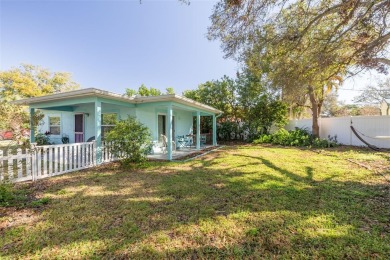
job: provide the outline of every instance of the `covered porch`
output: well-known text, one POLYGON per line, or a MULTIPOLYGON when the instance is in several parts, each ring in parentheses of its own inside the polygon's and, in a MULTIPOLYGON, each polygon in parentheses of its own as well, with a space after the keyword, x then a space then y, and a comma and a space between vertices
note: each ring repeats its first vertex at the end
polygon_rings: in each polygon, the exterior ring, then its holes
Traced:
MULTIPOLYGON (((184 160, 188 158, 192 158, 205 152, 210 150, 211 149, 217 147, 209 144, 206 145, 200 147, 202 148, 198 149, 194 148, 196 147, 190 148, 183 148, 176 150, 172 151, 172 159, 170 160, 184 160)), ((156 153, 147 155, 147 158, 153 160, 167 160, 167 154, 165 153, 159 152, 161 153, 156 153)))
POLYGON ((154 147, 152 154, 148 155, 148 158, 168 160, 173 160, 190 154, 208 147, 217 145, 216 130, 216 121, 217 115, 208 111, 184 105, 177 102, 161 102, 157 104, 137 104, 137 118, 141 123, 148 124, 151 129, 154 147), (201 119, 204 117, 211 117, 212 123, 212 133, 201 133, 201 119), (155 111, 154 116, 155 126, 150 125, 150 120, 146 119, 148 111, 155 111))
MULTIPOLYGON (((124 119, 128 116, 135 116, 135 104, 128 103, 126 102, 98 97, 88 97, 84 98, 74 98, 67 100, 61 100, 54 102, 45 102, 30 105, 30 117, 31 123, 37 110, 42 111, 44 115, 43 124, 38 127, 38 133, 50 132, 50 139, 53 144, 62 144, 64 135, 70 144, 75 143, 82 143, 95 141, 95 163, 100 164, 103 162, 102 155, 104 132, 115 126, 107 120, 104 122, 106 114, 111 121, 124 119), (56 119, 56 128, 55 133, 52 133, 53 126, 51 122, 52 117, 56 119)), ((31 144, 36 142, 35 138, 36 134, 33 126, 31 126, 30 140, 31 144)))
MULTIPOLYGON (((129 116, 133 117, 148 128, 151 134, 153 145, 153 156, 170 160, 204 149, 205 145, 212 146, 217 146, 216 129, 216 119, 222 111, 181 96, 173 95, 150 96, 146 97, 138 96, 129 97, 97 89, 84 89, 79 90, 16 101, 15 103, 29 106, 31 123, 33 121, 34 115, 38 110, 44 113, 44 123, 37 131, 41 133, 51 133, 52 144, 65 144, 63 136, 67 137, 68 143, 79 143, 95 141, 95 159, 97 164, 105 163, 102 153, 104 148, 104 133, 114 127, 115 120, 125 119, 129 116), (201 133, 201 121, 202 117, 209 117, 209 125, 211 130, 207 133, 201 133), (111 119, 105 122, 105 118, 111 119)), ((35 143, 36 134, 32 123, 31 126, 30 142, 35 143)))

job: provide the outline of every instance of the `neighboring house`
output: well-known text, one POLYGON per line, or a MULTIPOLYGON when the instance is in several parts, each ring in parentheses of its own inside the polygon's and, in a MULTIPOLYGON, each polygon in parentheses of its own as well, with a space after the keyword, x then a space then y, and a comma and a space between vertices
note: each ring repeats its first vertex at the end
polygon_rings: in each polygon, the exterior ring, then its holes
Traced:
MULTIPOLYGON (((137 96, 129 97, 93 88, 84 89, 15 101, 15 104, 30 106, 30 117, 38 110, 44 114, 43 124, 39 125, 37 130, 41 133, 50 132, 51 141, 55 143, 61 143, 62 137, 69 137, 69 143, 85 142, 92 139, 96 140, 97 151, 101 150, 102 140, 106 132, 113 127, 114 119, 126 119, 129 115, 134 117, 149 128, 155 143, 160 142, 162 134, 168 136, 167 159, 172 160, 172 142, 177 141, 175 137, 192 134, 193 124, 193 117, 197 116, 197 130, 200 130, 200 116, 209 116, 213 117, 213 126, 212 143, 216 146, 216 118, 222 111, 181 96, 175 95, 147 96, 149 97, 137 96)), ((196 131, 196 148, 200 150, 200 131, 196 131)), ((30 142, 35 143, 35 132, 31 129, 30 142)), ((97 163, 101 163, 101 155, 97 152, 97 163)))
POLYGON ((390 97, 388 98, 384 98, 381 104, 381 115, 390 115, 390 97))

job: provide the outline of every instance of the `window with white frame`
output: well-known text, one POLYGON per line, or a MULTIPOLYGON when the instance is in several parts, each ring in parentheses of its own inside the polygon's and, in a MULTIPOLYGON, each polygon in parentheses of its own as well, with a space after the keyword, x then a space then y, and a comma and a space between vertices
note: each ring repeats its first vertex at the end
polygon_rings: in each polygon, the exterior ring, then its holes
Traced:
POLYGON ((112 130, 115 125, 117 121, 117 114, 115 113, 105 113, 101 115, 101 134, 103 139, 105 135, 106 134, 111 130, 112 130))
POLYGON ((61 120, 60 116, 49 116, 49 130, 50 134, 55 135, 60 135, 61 133, 61 120))

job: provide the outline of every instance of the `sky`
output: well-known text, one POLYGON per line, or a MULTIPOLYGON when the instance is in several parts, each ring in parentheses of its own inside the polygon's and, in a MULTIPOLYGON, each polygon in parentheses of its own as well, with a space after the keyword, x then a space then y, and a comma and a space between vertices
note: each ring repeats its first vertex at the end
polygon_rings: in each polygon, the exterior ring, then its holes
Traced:
POLYGON ((71 72, 75 81, 81 84, 82 88, 93 87, 124 94, 126 88, 138 89, 141 84, 163 90, 168 87, 173 87, 178 94, 187 89, 195 89, 199 84, 208 80, 221 78, 223 75, 234 76, 239 66, 233 61, 224 59, 218 42, 207 41, 206 34, 214 1, 192 1, 189 6, 175 0, 169 1, 134 1, 9 1, 1 0, 0 62, 2 71, 17 66, 21 63, 28 63, 48 68, 53 71, 64 71, 71 72))
MULTIPOLYGON (((223 54, 218 41, 207 41, 207 28, 210 24, 209 16, 216 1, 192 0, 190 5, 183 4, 176 0, 143 1, 119 0, 114 1, 104 0, 0 0, 0 70, 6 70, 24 63, 39 65, 54 71, 64 71, 72 73, 74 81, 78 82, 83 88, 93 87, 119 93, 125 93, 126 88, 138 89, 141 84, 164 91, 168 87, 173 87, 178 95, 188 89, 194 89, 200 84, 208 80, 218 79, 226 75, 234 78, 239 67, 235 61, 223 58, 223 54)), ((367 73, 363 75, 347 81, 339 91, 339 99, 350 103, 366 84, 375 84, 381 76, 375 73, 367 73)))

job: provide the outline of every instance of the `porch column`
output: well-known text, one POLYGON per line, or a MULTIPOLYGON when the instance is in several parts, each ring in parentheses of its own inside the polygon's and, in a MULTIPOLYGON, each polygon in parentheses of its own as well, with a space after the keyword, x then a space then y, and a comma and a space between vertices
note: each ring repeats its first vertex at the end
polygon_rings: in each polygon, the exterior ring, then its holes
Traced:
POLYGON ((214 113, 212 117, 213 125, 213 133, 212 140, 213 146, 216 146, 217 144, 217 133, 216 129, 217 131, 216 126, 217 128, 216 123, 216 117, 214 113))
POLYGON ((167 146, 167 158, 168 160, 172 160, 172 120, 172 105, 169 105, 167 111, 167 134, 167 141, 168 139, 167 146))
POLYGON ((30 108, 30 143, 35 143, 35 129, 34 122, 35 108, 30 108))
POLYGON ((101 128, 101 101, 97 100, 95 102, 95 126, 94 133, 95 131, 96 157, 96 163, 97 165, 101 163, 102 161, 102 151, 101 128))
POLYGON ((197 117, 196 121, 197 125, 196 136, 196 149, 199 150, 200 150, 200 111, 197 111, 197 117))

